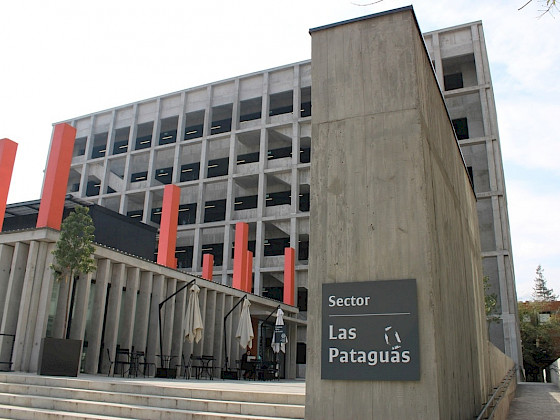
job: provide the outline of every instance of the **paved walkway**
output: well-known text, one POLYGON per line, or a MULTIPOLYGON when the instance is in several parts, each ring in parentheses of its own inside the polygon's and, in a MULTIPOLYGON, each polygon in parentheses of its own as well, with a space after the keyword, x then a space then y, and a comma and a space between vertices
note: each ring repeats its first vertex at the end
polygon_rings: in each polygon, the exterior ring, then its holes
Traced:
POLYGON ((560 388, 553 384, 523 382, 517 384, 516 394, 510 406, 508 420, 560 420, 560 388))

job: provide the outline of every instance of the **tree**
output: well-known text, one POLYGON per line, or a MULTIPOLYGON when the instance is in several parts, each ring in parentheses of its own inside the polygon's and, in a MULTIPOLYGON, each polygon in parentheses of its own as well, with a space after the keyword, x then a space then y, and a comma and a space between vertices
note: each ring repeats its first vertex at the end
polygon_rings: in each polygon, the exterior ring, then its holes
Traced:
POLYGON ((497 294, 489 292, 490 288, 489 279, 488 275, 483 277, 483 282, 485 298, 485 310, 487 322, 489 327, 492 322, 499 322, 500 318, 498 314, 498 305, 497 294))
MULTIPOLYGON (((557 9, 556 0, 538 0, 534 2, 541 4, 542 5, 542 9, 540 10, 541 14, 540 16, 542 16, 547 13, 551 13, 552 15, 552 9, 557 9)), ((520 10, 524 8, 531 3, 533 3, 533 0, 528 0, 525 4, 518 9, 519 10, 520 10)))
MULTIPOLYGON (((74 280, 74 276, 79 273, 83 274, 87 274, 95 270, 95 262, 92 256, 95 249, 93 245, 94 236, 93 233, 95 228, 87 207, 80 206, 76 206, 73 212, 70 213, 62 223, 60 232, 60 236, 56 244, 56 248, 52 253, 54 256, 54 262, 51 267, 57 280, 66 282, 74 280)), ((68 293, 65 308, 65 313, 64 332, 67 329, 71 287, 68 287, 68 293)))
POLYGON ((548 289, 546 284, 546 280, 543 273, 544 271, 541 265, 539 265, 536 270, 536 277, 534 281, 533 292, 532 296, 535 301, 542 302, 549 302, 557 300, 558 296, 553 294, 553 289, 548 289))
POLYGON ((518 306, 519 310, 523 360, 525 370, 526 380, 532 382, 543 382, 543 370, 550 366, 552 363, 560 357, 560 317, 558 313, 552 313, 548 319, 541 317, 552 305, 548 302, 520 302, 518 306))

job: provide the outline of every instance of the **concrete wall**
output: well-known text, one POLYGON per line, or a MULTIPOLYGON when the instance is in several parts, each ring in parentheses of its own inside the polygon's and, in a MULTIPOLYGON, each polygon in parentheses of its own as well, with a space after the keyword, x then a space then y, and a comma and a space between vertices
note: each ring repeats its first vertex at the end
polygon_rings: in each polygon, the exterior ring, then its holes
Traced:
POLYGON ((358 418, 363 419, 444 419, 473 417, 483 404, 491 382, 483 301, 481 260, 475 197, 412 10, 408 8, 397 11, 312 31, 313 116, 312 120, 314 156, 312 167, 311 243, 309 274, 309 315, 306 419, 358 418), (321 284, 416 278, 418 290, 421 377, 419 381, 355 381, 321 380, 321 284))

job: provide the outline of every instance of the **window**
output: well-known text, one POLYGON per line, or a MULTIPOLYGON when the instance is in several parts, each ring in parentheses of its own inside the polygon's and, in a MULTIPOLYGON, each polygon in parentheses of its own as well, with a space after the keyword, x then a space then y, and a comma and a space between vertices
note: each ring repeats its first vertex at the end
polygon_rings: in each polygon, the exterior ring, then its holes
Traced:
POLYGON ((228 174, 228 170, 229 158, 224 158, 214 159, 208 161, 207 176, 208 178, 226 175, 228 174))
POLYGON ((166 167, 168 168, 164 168, 156 169, 155 174, 155 180, 160 182, 163 184, 170 184, 172 181, 172 177, 173 167, 166 167))
POLYGON ((300 163, 310 163, 310 160, 311 148, 307 147, 305 148, 301 148, 300 151, 300 163))
POLYGON ((293 91, 289 90, 291 91, 287 91, 270 95, 270 105, 269 116, 272 116, 289 113, 293 112, 293 91))
POLYGON ((141 221, 143 216, 143 211, 141 210, 133 210, 127 212, 127 216, 141 221))
POLYGON ((115 139, 113 149, 113 155, 124 153, 126 153, 128 149, 128 142, 130 127, 122 128, 116 130, 115 135, 115 139))
POLYGON ((306 87, 301 89, 301 98, 300 115, 302 118, 311 116, 311 87, 306 87))
POLYGON ((184 182, 188 181, 197 180, 199 179, 200 166, 200 162, 195 162, 197 163, 186 164, 181 166, 180 182, 184 182))
POLYGON ((180 204, 178 212, 178 224, 181 225, 192 224, 196 223, 196 219, 197 203, 190 203, 188 204, 180 204))
POLYGON ((248 209, 257 208, 257 195, 251 195, 253 196, 236 197, 235 199, 234 206, 234 210, 241 210, 248 209))
POLYGON ((290 145, 289 147, 285 147, 271 150, 268 151, 268 156, 266 157, 270 160, 291 157, 292 152, 292 148, 290 145))
POLYGON ((280 192, 270 193, 266 195, 266 207, 276 206, 281 205, 291 204, 291 195, 290 197, 291 192, 289 191, 282 191, 284 192, 280 192))
POLYGON ((308 292, 309 291, 305 288, 300 287, 299 289, 298 287, 297 298, 297 305, 299 310, 302 311, 307 311, 308 292))
POLYGON ((94 196, 99 195, 100 191, 100 181, 90 181, 87 183, 86 192, 86 196, 91 197, 89 196, 94 196))
POLYGON ((264 256, 275 256, 284 255, 284 249, 290 246, 290 240, 289 236, 284 238, 273 238, 265 240, 264 247, 264 256))
POLYGON ((463 88, 463 77, 462 73, 453 73, 455 74, 444 75, 444 88, 446 91, 451 90, 462 88, 463 88))
POLYGON ((232 103, 227 105, 218 106, 212 108, 212 120, 210 130, 210 134, 212 135, 231 131, 232 117, 232 103))
POLYGON ((201 266, 203 262, 203 254, 212 254, 214 257, 214 266, 221 266, 223 262, 223 243, 219 243, 215 244, 203 244, 201 250, 201 266))
POLYGON ((259 161, 259 152, 252 152, 254 153, 241 154, 237 156, 237 163, 238 165, 250 163, 259 161))
POLYGON ((259 98, 255 98, 247 100, 240 101, 240 122, 245 122, 253 120, 261 119, 262 98, 260 96, 259 98))
POLYGON ((135 150, 145 149, 150 147, 151 145, 153 126, 153 121, 148 123, 140 124, 137 129, 137 135, 135 143, 135 150))
POLYGON ((299 210, 303 212, 308 212, 310 208, 310 194, 308 193, 300 193, 299 196, 299 210))
POLYGON ((178 120, 178 116, 168 118, 161 120, 161 130, 159 138, 159 145, 162 145, 174 143, 176 141, 178 120))
POLYGON ((133 173, 131 176, 131 182, 138 182, 147 180, 147 171, 143 171, 141 172, 133 173))
POLYGON ((192 268, 193 252, 193 246, 184 246, 180 247, 176 247, 175 256, 177 260, 177 268, 179 269, 192 268))
POLYGON ((105 133, 95 134, 94 137, 94 141, 91 158, 93 159, 96 158, 102 157, 106 155, 106 151, 108 134, 106 131, 105 133))
POLYGON ((161 222, 161 220, 162 208, 160 207, 158 208, 156 208, 152 209, 151 218, 150 220, 155 223, 158 224, 162 223, 161 222))
POLYGON ((185 115, 185 127, 184 140, 194 139, 202 137, 203 133, 204 119, 204 110, 199 111, 191 112, 185 115))
POLYGON ((204 221, 205 223, 225 220, 225 212, 226 200, 219 200, 209 201, 205 202, 204 215, 204 221))
POLYGON ((298 260, 303 261, 308 260, 309 258, 309 241, 301 241, 300 239, 298 246, 298 260))
POLYGON ((469 137, 467 118, 460 118, 458 119, 451 120, 458 140, 468 139, 469 137))

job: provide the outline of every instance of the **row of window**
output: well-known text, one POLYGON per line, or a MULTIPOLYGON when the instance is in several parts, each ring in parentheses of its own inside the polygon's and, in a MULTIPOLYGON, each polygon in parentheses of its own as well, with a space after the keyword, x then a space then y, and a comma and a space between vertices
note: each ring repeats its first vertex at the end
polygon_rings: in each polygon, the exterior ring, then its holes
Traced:
MULTIPOLYGON (((210 135, 230 132, 232 128, 232 119, 233 103, 212 107, 209 131, 210 135)), ((203 137, 205 110, 185 113, 185 127, 183 135, 183 141, 203 137)), ((293 112, 293 91, 287 91, 269 95, 269 117, 293 112)), ((262 97, 240 101, 240 123, 261 119, 262 97)), ((158 145, 176 143, 178 135, 178 116, 162 119, 161 124, 158 145)), ((154 121, 138 125, 134 147, 134 151, 152 147, 153 128, 154 121)), ((130 127, 116 129, 112 153, 114 155, 128 152, 130 127)), ((91 159, 102 157, 107 154, 108 132, 94 134, 91 159)), ((300 118, 311 116, 311 87, 301 89, 300 118)), ((74 156, 81 156, 85 154, 87 137, 76 138, 74 156)))
MULTIPOLYGON (((226 199, 220 200, 206 201, 204 205, 204 215, 203 222, 207 223, 225 220, 226 212, 226 199)), ((197 203, 190 203, 179 205, 178 221, 178 225, 196 224, 196 219, 197 203)), ((266 207, 270 207, 282 205, 291 205, 291 195, 290 191, 284 191, 282 192, 271 193, 266 195, 266 207)), ((257 195, 251 195, 253 196, 235 197, 234 210, 243 210, 257 208, 257 195)), ((299 195, 299 210, 303 212, 308 212, 310 205, 310 193, 303 193, 299 195)), ((151 221, 158 224, 161 222, 161 218, 162 208, 153 208, 151 214, 151 221)), ((143 215, 143 210, 135 210, 127 212, 127 216, 134 218, 142 219, 143 215)))
MULTIPOLYGON (((274 238, 266 239, 264 243, 264 256, 280 256, 284 255, 285 249, 290 246, 290 241, 289 237, 283 237, 281 238, 274 238)), ((193 256, 194 249, 193 246, 176 247, 175 255, 177 259, 177 268, 184 269, 192 268, 193 256)), ((224 243, 215 243, 213 244, 203 244, 201 248, 201 257, 200 264, 202 265, 203 254, 212 254, 214 257, 214 266, 223 266, 223 253, 224 243)), ((298 245, 298 260, 303 261, 308 260, 309 250, 309 241, 300 241, 298 245)), ((248 241, 248 250, 255 254, 256 241, 248 241)), ((231 257, 233 260, 234 254, 234 248, 232 243, 231 257)), ((155 256, 154 261, 158 258, 155 256)))

